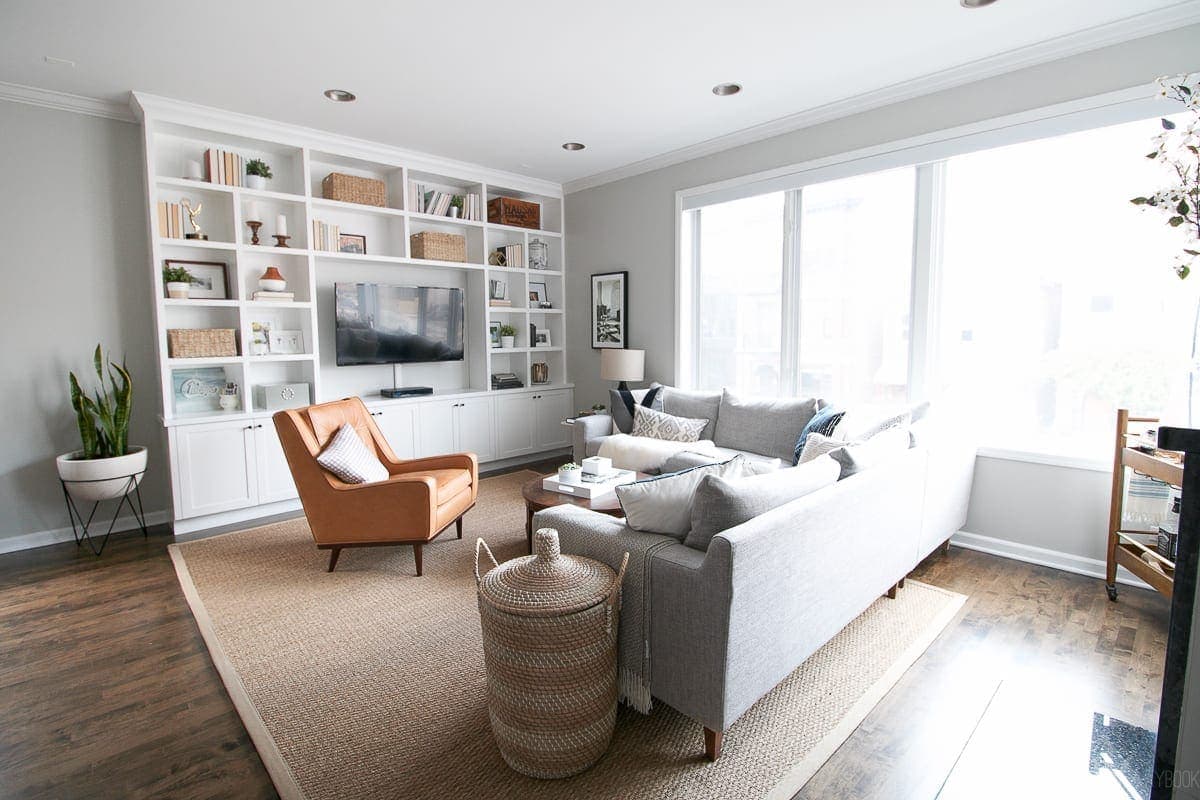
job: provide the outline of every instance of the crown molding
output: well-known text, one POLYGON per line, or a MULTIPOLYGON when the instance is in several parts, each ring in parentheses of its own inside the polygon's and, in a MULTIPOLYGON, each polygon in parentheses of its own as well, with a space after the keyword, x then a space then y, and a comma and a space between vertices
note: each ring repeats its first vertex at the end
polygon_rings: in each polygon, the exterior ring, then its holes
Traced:
POLYGON ((1141 38, 1200 23, 1200 0, 1186 0, 1173 6, 1104 24, 1028 46, 972 61, 961 65, 829 103, 615 168, 565 182, 562 189, 568 194, 592 188, 784 134, 998 76, 1141 38))
POLYGON ((77 113, 125 122, 137 122, 127 105, 121 103, 12 83, 0 82, 0 100, 23 103, 40 107, 77 113))

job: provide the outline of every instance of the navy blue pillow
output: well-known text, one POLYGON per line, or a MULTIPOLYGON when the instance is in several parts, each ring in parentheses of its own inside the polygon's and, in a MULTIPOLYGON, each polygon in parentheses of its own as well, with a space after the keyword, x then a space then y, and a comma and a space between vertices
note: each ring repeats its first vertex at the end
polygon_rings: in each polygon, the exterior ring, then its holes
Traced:
POLYGON ((793 466, 798 463, 808 437, 810 433, 818 433, 829 437, 843 417, 845 412, 831 405, 819 410, 809 421, 799 436, 794 449, 793 466))

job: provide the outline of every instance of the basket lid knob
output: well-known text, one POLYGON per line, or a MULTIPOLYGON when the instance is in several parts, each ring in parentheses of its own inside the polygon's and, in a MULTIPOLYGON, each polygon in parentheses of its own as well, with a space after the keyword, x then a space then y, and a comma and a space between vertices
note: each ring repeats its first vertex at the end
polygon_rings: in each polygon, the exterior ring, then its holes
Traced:
POLYGON ((552 561, 560 556, 561 550, 557 530, 550 528, 541 528, 534 533, 533 552, 537 559, 543 561, 552 561))

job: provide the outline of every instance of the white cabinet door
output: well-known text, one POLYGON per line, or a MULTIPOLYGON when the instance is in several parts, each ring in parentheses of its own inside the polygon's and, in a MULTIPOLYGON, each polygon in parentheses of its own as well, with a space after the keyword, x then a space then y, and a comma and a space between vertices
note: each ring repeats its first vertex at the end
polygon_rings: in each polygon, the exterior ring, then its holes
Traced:
POLYGON ((455 431, 456 401, 437 401, 419 404, 418 449, 417 457, 423 457, 456 452, 455 431))
POLYGON ((572 392, 568 390, 556 390, 535 394, 535 444, 538 449, 548 449, 569 446, 571 442, 571 430, 561 423, 572 414, 572 392))
POLYGON ((401 459, 411 459, 417 457, 417 429, 418 409, 416 405, 411 404, 384 407, 371 412, 379 429, 397 457, 401 459))
POLYGON ((496 425, 497 457, 501 459, 522 455, 534 451, 534 426, 535 402, 532 395, 526 394, 500 395, 496 400, 496 425))
POLYGON ((269 503, 297 498, 298 494, 274 422, 268 421, 254 423, 254 437, 258 493, 257 503, 269 503))
POLYGON ((171 431, 177 461, 179 482, 175 487, 179 517, 186 518, 248 507, 256 504, 258 484, 255 466, 254 439, 250 434, 252 426, 244 422, 218 423, 176 426, 171 431))
POLYGON ((493 405, 491 397, 479 397, 456 401, 456 451, 461 452, 474 452, 480 462, 494 460, 496 456, 493 433, 493 405))

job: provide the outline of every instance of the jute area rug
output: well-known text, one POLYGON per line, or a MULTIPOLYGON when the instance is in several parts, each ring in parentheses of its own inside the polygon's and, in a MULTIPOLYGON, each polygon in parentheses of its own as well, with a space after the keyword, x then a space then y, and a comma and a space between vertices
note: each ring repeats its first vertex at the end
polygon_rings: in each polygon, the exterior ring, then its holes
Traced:
POLYGON ((505 766, 492 739, 486 706, 481 637, 472 567, 474 538, 484 537, 501 561, 525 554, 524 509, 519 486, 533 474, 520 472, 483 480, 478 505, 467 515, 463 541, 443 537, 425 549, 423 578, 415 578, 411 547, 344 550, 335 573, 325 573, 328 554, 315 548, 303 518, 170 547, 179 579, 219 672, 282 798, 621 798, 629 800, 788 798, 799 790, 955 616, 965 597, 911 581, 895 600, 881 599, 759 702, 726 733, 723 754, 715 765, 703 761, 701 727, 659 702, 649 717, 621 708, 611 748, 595 767, 571 779, 545 782, 522 777, 505 766))

